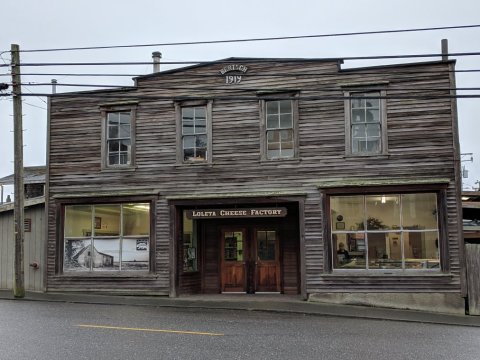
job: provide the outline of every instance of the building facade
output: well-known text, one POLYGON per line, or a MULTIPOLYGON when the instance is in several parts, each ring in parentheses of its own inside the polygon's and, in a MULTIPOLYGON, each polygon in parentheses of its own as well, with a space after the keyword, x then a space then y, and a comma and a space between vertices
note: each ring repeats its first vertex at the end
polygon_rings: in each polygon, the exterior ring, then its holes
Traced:
POLYGON ((459 307, 465 296, 459 188, 459 154, 453 60, 349 69, 342 69, 342 60, 232 58, 135 78, 135 85, 130 88, 51 95, 49 109, 48 172, 48 290, 107 291, 178 296, 184 294, 226 292, 301 294, 305 298, 344 302, 353 297, 396 298, 400 307, 402 296, 459 307))

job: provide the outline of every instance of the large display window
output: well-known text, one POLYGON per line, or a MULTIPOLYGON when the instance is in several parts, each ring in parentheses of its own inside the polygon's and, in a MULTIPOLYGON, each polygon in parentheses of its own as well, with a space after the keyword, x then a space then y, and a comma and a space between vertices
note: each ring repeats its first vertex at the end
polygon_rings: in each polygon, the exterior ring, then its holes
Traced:
POLYGON ((125 203, 120 204, 70 205, 65 205, 64 236, 64 255, 63 268, 64 272, 120 271, 150 271, 150 203, 125 203))
POLYGON ((438 224, 437 195, 433 193, 415 193, 411 194, 390 194, 330 196, 331 241, 333 269, 376 270, 380 269, 399 270, 440 270, 439 231, 438 224))

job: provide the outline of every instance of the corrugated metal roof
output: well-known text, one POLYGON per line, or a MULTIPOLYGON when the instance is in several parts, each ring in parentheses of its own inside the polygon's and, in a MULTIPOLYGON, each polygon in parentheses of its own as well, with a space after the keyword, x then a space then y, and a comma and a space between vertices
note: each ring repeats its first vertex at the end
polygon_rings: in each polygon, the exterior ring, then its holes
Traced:
MULTIPOLYGON (((46 166, 32 166, 30 167, 24 167, 24 184, 46 183, 46 166)), ((0 179, 0 185, 9 185, 14 184, 14 174, 12 174, 7 176, 0 179)))

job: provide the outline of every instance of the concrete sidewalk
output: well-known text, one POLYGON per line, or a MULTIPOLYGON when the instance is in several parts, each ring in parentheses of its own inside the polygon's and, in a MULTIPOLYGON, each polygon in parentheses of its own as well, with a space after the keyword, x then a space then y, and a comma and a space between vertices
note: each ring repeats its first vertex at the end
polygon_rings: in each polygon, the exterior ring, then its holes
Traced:
MULTIPOLYGON (((257 294, 253 295, 239 294, 195 295, 173 298, 158 296, 134 296, 76 293, 41 293, 27 292, 26 297, 15 301, 39 301, 94 304, 140 306, 184 308, 194 309, 258 311, 297 314, 382 320, 426 323, 465 326, 480 327, 480 316, 452 315, 406 310, 344 305, 338 305, 304 301, 295 296, 257 294)), ((0 299, 9 300, 14 300, 12 291, 0 290, 0 299)))

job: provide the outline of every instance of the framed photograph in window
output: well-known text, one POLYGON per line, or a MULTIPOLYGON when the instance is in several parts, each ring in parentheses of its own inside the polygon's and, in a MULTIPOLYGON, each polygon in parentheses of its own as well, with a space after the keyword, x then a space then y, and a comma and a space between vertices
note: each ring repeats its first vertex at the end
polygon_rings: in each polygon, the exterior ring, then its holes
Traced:
POLYGON ((345 222, 336 222, 336 229, 339 230, 344 230, 345 228, 345 222))
POLYGON ((101 229, 101 224, 102 220, 101 217, 95 217, 94 220, 94 228, 97 229, 101 229))

